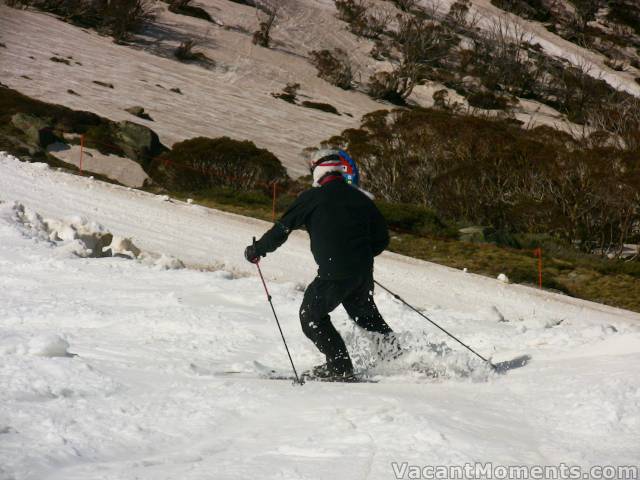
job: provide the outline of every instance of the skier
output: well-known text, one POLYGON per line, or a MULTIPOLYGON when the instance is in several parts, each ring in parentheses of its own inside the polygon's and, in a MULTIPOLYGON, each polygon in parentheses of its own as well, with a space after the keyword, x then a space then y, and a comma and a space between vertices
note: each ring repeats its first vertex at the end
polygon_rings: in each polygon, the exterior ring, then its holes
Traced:
POLYGON ((304 191, 278 221, 257 242, 245 248, 245 257, 249 262, 256 263, 268 253, 273 252, 283 244, 292 230, 305 227, 310 236, 312 253, 319 268, 317 276, 306 289, 299 313, 303 332, 326 357, 326 363, 312 369, 311 376, 347 381, 353 378, 353 365, 343 339, 331 323, 329 313, 341 304, 356 324, 365 329, 382 335, 380 344, 394 343, 393 332, 379 313, 373 298, 373 271, 374 257, 380 254, 389 244, 389 236, 385 220, 367 193, 357 188, 358 175, 355 165, 346 152, 335 150, 318 150, 310 161, 310 167, 313 178, 313 188, 304 191))

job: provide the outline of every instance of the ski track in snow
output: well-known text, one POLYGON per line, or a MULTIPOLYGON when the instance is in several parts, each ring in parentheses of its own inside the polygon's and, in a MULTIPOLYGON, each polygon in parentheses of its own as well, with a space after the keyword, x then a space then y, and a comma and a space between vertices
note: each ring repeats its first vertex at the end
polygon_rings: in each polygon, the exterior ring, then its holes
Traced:
MULTIPOLYGON (((636 314, 543 293, 393 255, 383 255, 377 267, 406 297, 412 296, 437 321, 488 356, 495 345, 498 360, 526 353, 534 358, 528 366, 500 375, 490 374, 483 365, 386 294, 376 294, 379 307, 410 351, 397 362, 373 369, 379 384, 308 384, 298 388, 287 382, 252 378, 253 360, 286 371, 288 362, 259 281, 240 267, 242 247, 252 233, 259 233, 267 224, 53 171, 42 165, 21 163, 9 156, 0 159, 0 240, 0 476, 1 480, 106 479, 275 479, 394 478, 391 461, 422 465, 440 465, 479 461, 500 464, 637 464, 639 456, 640 388, 637 366, 640 355, 640 325, 636 314), (206 259, 225 268, 217 271, 163 270, 120 258, 76 258, 63 242, 51 242, 15 217, 14 199, 46 217, 61 220, 80 213, 115 233, 132 235, 139 245, 203 264, 206 259), (409 369, 412 362, 421 362, 445 374, 439 381, 409 369), (439 307, 430 301, 429 281, 449 285, 439 296, 439 307), (525 312, 531 302, 545 305, 537 315, 525 312), (443 357, 438 354, 443 342, 453 351, 443 357), (524 307, 520 316, 508 310, 519 303, 524 307), (506 321, 499 320, 489 301, 504 314, 506 321), (246 371, 247 375, 220 375, 229 370, 246 371), (466 302, 460 294, 468 288, 466 302)), ((270 289, 297 367, 305 370, 322 359, 302 333, 296 317, 302 294, 298 284, 312 268, 304 235, 297 235, 280 252, 264 260, 264 270, 280 265, 270 289)), ((368 341, 339 308, 332 318, 345 337, 359 368, 367 367, 368 341)))

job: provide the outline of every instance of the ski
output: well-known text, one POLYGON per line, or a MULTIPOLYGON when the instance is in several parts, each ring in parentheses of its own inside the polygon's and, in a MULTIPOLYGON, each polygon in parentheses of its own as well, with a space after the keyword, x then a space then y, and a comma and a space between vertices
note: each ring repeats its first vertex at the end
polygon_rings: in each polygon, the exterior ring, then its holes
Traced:
MULTIPOLYGON (((271 380, 290 381, 296 384, 296 379, 291 373, 278 370, 263 364, 257 361, 253 361, 253 371, 230 370, 219 372, 215 375, 222 376, 236 376, 246 378, 253 378, 271 380)), ((378 383, 377 380, 357 375, 352 377, 345 378, 341 377, 327 378, 310 375, 309 372, 303 372, 300 377, 302 383, 309 382, 336 383, 378 383)))

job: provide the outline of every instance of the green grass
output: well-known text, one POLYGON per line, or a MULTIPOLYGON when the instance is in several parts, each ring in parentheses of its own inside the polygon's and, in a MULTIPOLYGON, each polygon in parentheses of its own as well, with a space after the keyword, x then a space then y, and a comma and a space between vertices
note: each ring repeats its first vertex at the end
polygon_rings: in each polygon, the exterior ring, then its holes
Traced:
MULTIPOLYGON (((640 276, 637 271, 640 266, 635 262, 608 260, 570 250, 566 252, 548 251, 543 247, 543 288, 583 299, 640 312, 640 276)), ((394 234, 389 250, 405 255, 460 269, 465 268, 470 272, 495 278, 501 273, 506 274, 512 282, 537 286, 538 280, 538 261, 531 249, 515 249, 489 244, 482 244, 463 242, 456 240, 400 234, 394 234)))

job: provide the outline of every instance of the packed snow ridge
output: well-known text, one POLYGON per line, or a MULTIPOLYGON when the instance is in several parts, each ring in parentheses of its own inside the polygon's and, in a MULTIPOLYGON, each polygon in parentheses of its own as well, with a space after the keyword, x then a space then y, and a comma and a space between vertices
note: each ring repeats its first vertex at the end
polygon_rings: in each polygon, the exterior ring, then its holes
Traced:
POLYGON ((18 202, 8 204, 0 202, 0 217, 15 224, 23 234, 27 237, 47 242, 58 247, 55 255, 65 255, 70 253, 80 257, 97 257, 120 256, 132 259, 161 268, 168 269, 184 268, 184 264, 179 260, 163 254, 159 255, 142 251, 128 238, 115 236, 105 230, 100 224, 88 221, 85 217, 73 216, 63 221, 52 219, 44 219, 37 213, 18 202))

